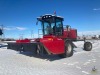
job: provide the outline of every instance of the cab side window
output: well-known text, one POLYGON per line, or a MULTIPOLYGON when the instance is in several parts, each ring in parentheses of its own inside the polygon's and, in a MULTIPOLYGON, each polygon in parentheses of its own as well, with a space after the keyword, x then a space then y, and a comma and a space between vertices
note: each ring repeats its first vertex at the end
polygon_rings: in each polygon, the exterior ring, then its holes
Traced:
POLYGON ((61 26, 63 26, 61 21, 56 21, 56 34, 58 35, 62 35, 63 31, 63 27, 61 26))

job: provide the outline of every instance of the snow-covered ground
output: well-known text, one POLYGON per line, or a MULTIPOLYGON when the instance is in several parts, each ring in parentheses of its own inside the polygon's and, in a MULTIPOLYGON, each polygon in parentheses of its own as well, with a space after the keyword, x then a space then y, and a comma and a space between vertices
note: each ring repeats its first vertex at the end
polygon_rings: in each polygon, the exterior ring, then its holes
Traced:
POLYGON ((46 56, 33 55, 27 52, 28 53, 21 53, 20 55, 20 53, 13 50, 7 49, 5 48, 7 47, 4 47, 0 48, 0 75, 100 75, 100 41, 98 40, 92 40, 91 42, 93 43, 93 47, 92 51, 83 51, 83 42, 75 42, 75 44, 79 47, 74 49, 74 55, 72 57, 66 58, 60 58, 57 56, 56 55, 50 56, 44 55, 46 56), (95 71, 91 70, 95 68, 96 69, 95 71))

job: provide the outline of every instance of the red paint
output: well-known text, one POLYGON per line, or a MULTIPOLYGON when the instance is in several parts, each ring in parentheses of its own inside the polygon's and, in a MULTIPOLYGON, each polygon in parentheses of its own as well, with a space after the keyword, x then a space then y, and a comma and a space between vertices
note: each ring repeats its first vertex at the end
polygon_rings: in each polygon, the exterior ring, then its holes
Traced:
POLYGON ((71 32, 70 30, 69 35, 70 39, 76 39, 77 37, 77 30, 73 29, 71 29, 71 32))
POLYGON ((51 38, 46 38, 40 39, 40 43, 41 41, 45 47, 53 54, 59 54, 64 53, 64 40, 61 40, 63 39, 52 37, 54 38, 49 37, 51 38))
POLYGON ((77 30, 75 29, 70 29, 70 31, 64 30, 63 35, 61 36, 48 35, 44 35, 42 39, 40 39, 40 42, 43 43, 44 46, 53 54, 61 54, 65 52, 64 50, 65 46, 63 38, 64 39, 68 39, 72 40, 77 38, 77 30))
POLYGON ((21 40, 16 40, 16 43, 29 43, 31 41, 28 39, 25 39, 21 40))
POLYGON ((67 39, 74 40, 72 39, 77 39, 77 30, 75 29, 70 29, 70 31, 67 31, 65 28, 62 36, 57 36, 57 37, 65 39, 65 38, 67 39))

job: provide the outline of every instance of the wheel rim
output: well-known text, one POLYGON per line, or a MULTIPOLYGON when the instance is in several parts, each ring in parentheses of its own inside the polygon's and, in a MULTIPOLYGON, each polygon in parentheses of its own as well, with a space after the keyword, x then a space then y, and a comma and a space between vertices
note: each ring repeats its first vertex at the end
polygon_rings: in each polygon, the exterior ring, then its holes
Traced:
POLYGON ((91 45, 89 44, 87 44, 87 48, 90 49, 91 49, 91 45))
POLYGON ((67 54, 70 54, 72 49, 72 47, 69 43, 68 46, 66 50, 67 54))

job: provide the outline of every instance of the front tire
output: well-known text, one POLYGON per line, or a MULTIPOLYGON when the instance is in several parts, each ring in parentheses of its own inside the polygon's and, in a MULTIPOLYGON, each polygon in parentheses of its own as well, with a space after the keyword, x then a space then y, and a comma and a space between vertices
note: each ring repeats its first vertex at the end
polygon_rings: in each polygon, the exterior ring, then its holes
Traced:
POLYGON ((92 49, 92 43, 90 42, 85 42, 84 45, 84 50, 87 51, 91 51, 92 49))
POLYGON ((68 41, 66 42, 65 43, 65 53, 59 55, 59 56, 64 58, 69 57, 71 57, 73 54, 73 49, 72 42, 68 41))

